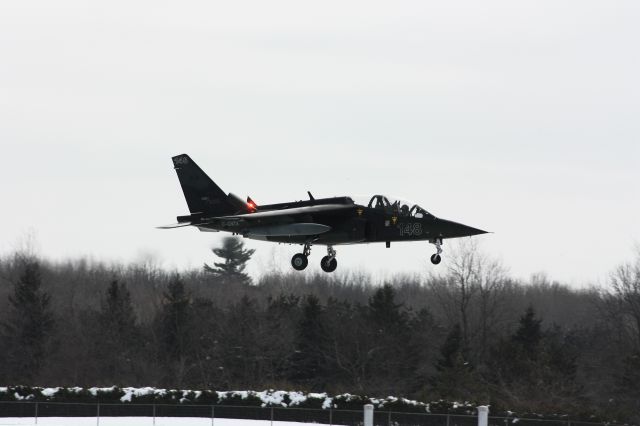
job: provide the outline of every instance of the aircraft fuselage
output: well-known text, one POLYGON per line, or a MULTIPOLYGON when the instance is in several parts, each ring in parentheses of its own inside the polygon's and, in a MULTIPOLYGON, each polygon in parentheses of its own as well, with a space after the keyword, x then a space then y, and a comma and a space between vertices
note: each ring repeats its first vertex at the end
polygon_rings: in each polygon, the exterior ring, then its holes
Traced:
POLYGON ((436 217, 418 205, 381 195, 375 195, 367 202, 357 203, 349 196, 315 199, 309 192, 309 200, 297 201, 259 206, 249 198, 245 201, 234 195, 223 192, 186 154, 173 157, 174 165, 191 214, 177 217, 178 223, 161 228, 193 226, 203 231, 223 231, 258 240, 303 245, 303 252, 295 255, 292 260, 293 268, 300 270, 305 269, 312 244, 326 245, 328 254, 321 261, 322 270, 332 272, 337 266, 333 245, 385 242, 389 248, 391 242, 426 240, 436 245, 438 251, 430 259, 435 264, 440 263, 441 244, 444 239, 476 235, 487 232, 466 225, 436 217))

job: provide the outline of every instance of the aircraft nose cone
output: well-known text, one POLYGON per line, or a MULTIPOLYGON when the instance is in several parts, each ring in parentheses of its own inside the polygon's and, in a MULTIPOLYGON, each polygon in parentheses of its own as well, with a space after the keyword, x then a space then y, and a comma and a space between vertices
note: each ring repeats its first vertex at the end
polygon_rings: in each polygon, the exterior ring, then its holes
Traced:
POLYGON ((441 220, 442 224, 442 236, 451 238, 452 237, 461 237, 477 235, 488 233, 489 232, 459 223, 447 220, 441 220))

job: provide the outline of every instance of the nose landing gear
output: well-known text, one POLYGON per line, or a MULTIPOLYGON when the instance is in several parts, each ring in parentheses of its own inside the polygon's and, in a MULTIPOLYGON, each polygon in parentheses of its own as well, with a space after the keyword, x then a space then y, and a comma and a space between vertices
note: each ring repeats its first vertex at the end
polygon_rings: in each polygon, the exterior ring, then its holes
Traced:
POLYGON ((311 243, 305 243, 303 248, 303 252, 295 254, 292 258, 291 263, 294 269, 300 271, 305 269, 308 265, 308 256, 310 255, 311 247, 311 243))
POLYGON ((327 251, 328 255, 322 258, 321 262, 321 266, 322 270, 328 273, 335 271, 337 267, 337 261, 335 258, 336 252, 331 245, 327 246, 327 251))
POLYGON ((441 247, 442 245, 442 240, 443 239, 439 238, 438 239, 432 240, 429 242, 435 245, 437 250, 437 253, 433 254, 430 259, 433 264, 436 265, 440 263, 442 259, 440 255, 443 251, 441 247))

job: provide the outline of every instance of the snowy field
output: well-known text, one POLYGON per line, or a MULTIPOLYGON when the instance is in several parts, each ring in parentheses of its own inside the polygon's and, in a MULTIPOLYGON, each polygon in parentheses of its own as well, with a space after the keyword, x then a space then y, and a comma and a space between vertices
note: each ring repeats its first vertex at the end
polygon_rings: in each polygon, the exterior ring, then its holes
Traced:
MULTIPOLYGON (((167 426, 171 425, 180 426, 269 426, 298 426, 310 423, 270 421, 268 420, 251 420, 214 418, 216 419, 204 418, 170 417, 156 417, 155 420, 151 417, 101 417, 99 420, 95 417, 42 417, 37 420, 37 426, 154 426, 167 426)), ((36 424, 33 417, 27 418, 0 418, 0 425, 31 425, 36 424)))

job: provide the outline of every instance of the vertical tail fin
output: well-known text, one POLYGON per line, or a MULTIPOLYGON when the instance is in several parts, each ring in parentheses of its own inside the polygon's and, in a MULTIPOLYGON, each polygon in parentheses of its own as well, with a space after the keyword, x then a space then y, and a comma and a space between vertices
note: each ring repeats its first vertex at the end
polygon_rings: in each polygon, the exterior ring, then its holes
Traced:
POLYGON ((222 215, 235 213, 238 208, 229 202, 228 197, 190 157, 185 154, 181 154, 172 158, 175 170, 177 174, 189 209, 192 214, 197 213, 201 213, 211 215, 222 215))

